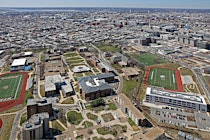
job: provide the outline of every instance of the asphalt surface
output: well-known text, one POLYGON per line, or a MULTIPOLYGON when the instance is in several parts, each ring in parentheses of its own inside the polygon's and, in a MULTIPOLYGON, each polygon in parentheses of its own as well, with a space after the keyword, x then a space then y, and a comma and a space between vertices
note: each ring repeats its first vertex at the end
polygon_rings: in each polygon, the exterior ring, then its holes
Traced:
POLYGON ((23 109, 19 111, 18 112, 15 116, 12 127, 12 130, 11 131, 9 140, 16 140, 17 136, 17 132, 19 132, 20 128, 19 127, 19 123, 22 113, 26 111, 26 108, 23 109))

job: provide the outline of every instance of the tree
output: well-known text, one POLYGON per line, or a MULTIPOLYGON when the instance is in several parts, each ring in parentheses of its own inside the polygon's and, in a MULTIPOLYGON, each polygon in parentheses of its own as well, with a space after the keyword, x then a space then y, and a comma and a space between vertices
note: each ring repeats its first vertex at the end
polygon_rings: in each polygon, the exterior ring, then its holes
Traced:
POLYGON ((92 107, 105 106, 105 101, 101 98, 97 98, 99 99, 94 100, 89 104, 91 104, 91 108, 92 107))

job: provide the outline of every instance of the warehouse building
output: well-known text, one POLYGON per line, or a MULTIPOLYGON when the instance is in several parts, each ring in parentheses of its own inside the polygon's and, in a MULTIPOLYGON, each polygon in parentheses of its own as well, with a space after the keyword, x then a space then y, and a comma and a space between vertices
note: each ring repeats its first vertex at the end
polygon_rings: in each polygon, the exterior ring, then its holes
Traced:
POLYGON ((201 96, 196 95, 189 93, 177 92, 167 91, 160 89, 155 88, 147 87, 146 92, 146 102, 148 102, 156 104, 165 104, 171 106, 185 108, 193 110, 202 111, 207 111, 207 105, 204 98, 201 96))

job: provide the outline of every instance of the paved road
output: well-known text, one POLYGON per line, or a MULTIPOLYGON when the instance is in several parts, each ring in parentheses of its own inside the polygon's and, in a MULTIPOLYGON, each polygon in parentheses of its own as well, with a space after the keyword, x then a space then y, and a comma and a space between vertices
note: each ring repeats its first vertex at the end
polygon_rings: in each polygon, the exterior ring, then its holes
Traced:
POLYGON ((198 80, 198 81, 200 84, 208 99, 210 102, 210 88, 202 74, 201 70, 197 68, 198 69, 193 69, 194 72, 198 80))
MULTIPOLYGON (((118 94, 122 92, 123 84, 123 79, 121 75, 117 72, 118 71, 112 68, 114 72, 118 75, 119 79, 118 78, 119 82, 118 89, 116 91, 117 95, 118 94)), ((99 55, 99 60, 100 58, 102 62, 110 66, 110 62, 108 61, 104 58, 102 53, 100 49, 95 46, 96 45, 91 44, 91 46, 97 50, 99 55)))
POLYGON ((37 62, 36 63, 35 76, 34 80, 36 81, 36 84, 34 84, 34 89, 33 94, 35 99, 40 99, 41 98, 40 91, 40 65, 39 65, 41 61, 41 57, 42 53, 41 51, 38 55, 37 62))
POLYGON ((19 129, 19 124, 20 118, 23 112, 24 113, 26 110, 26 108, 23 109, 19 111, 18 112, 15 116, 12 127, 12 132, 11 130, 10 138, 8 139, 12 140, 16 140, 17 136, 17 132, 18 134, 20 127, 19 129))

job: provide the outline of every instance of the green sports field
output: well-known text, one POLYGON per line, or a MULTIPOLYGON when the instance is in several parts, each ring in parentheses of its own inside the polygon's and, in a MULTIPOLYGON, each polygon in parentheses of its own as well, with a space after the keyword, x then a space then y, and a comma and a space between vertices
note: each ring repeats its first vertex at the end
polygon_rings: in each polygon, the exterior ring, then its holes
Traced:
POLYGON ((148 79, 148 84, 153 86, 162 87, 166 89, 172 90, 176 90, 177 89, 177 85, 175 71, 173 70, 162 68, 151 68, 150 71, 148 79))
POLYGON ((9 100, 18 98, 20 94, 21 89, 24 77, 22 74, 6 74, 2 76, 0 76, 0 99, 8 100, 9 98, 9 100))

